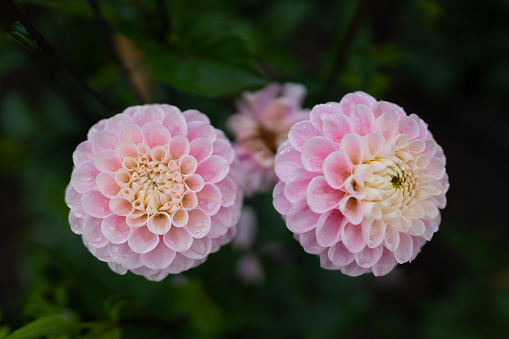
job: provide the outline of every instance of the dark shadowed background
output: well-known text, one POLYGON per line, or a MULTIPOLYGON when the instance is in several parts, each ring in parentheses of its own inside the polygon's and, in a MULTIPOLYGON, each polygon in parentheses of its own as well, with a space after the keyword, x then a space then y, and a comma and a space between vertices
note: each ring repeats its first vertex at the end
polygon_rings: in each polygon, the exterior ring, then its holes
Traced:
POLYGON ((241 1, 173 0, 169 1, 113 0, 37 0, 19 0, 14 2, 49 45, 37 44, 13 12, 12 1, 1 0, 0 11, 0 339, 28 324, 16 337, 85 338, 340 338, 490 338, 504 336, 509 328, 509 270, 508 179, 507 175, 509 66, 509 0, 391 0, 383 1, 245 0, 241 1), (371 275, 353 278, 319 268, 319 258, 305 254, 274 210, 270 193, 245 201, 256 208, 259 224, 252 253, 262 261, 264 281, 249 284, 238 276, 235 269, 244 253, 228 245, 209 257, 206 264, 156 283, 130 273, 121 277, 91 255, 68 226, 64 193, 72 168, 72 152, 94 122, 122 111, 127 106, 145 102, 170 103, 183 109, 196 108, 208 115, 216 127, 224 129, 225 119, 236 111, 233 102, 244 90, 256 90, 270 81, 303 83, 308 89, 305 107, 328 101, 339 101, 348 91, 363 90, 382 100, 392 101, 425 120, 445 152, 451 186, 440 229, 411 264, 401 265, 384 277, 376 278, 371 275))

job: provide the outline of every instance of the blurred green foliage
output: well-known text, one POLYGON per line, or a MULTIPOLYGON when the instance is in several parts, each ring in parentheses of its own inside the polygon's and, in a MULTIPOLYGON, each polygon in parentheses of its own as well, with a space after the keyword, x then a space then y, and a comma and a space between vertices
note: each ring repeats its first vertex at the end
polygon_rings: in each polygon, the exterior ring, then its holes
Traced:
MULTIPOLYGON (((484 173, 484 166, 461 162, 471 154, 465 149, 485 151, 494 141, 487 139, 473 146, 464 141, 483 121, 477 116, 494 111, 509 86, 508 1, 490 0, 480 6, 474 1, 395 0, 384 2, 366 2, 349 44, 344 44, 360 1, 264 0, 227 1, 185 0, 157 1, 127 0, 98 0, 107 27, 104 31, 86 0, 21 0, 15 2, 66 63, 114 107, 104 107, 51 58, 35 48, 33 38, 6 8, 1 9, 0 56, 0 200, 2 219, 0 293, 0 338, 159 338, 374 338, 488 338, 504 336, 509 322, 509 269, 504 239, 509 235, 500 225, 502 218, 485 210, 503 210, 497 192, 478 200, 471 191, 472 178, 464 172, 484 173), (258 284, 245 283, 236 273, 236 266, 243 253, 227 245, 194 270, 155 283, 130 273, 121 277, 91 255, 69 228, 63 194, 72 170, 71 154, 92 124, 141 101, 171 103, 183 109, 196 108, 209 115, 216 127, 224 128, 226 117, 235 112, 233 101, 244 90, 257 89, 269 81, 298 81, 309 88, 306 106, 330 100, 338 101, 344 93, 358 89, 404 105, 424 118, 447 153, 452 188, 440 231, 411 265, 403 265, 384 278, 365 277, 353 278, 319 268, 319 259, 303 252, 272 207, 270 193, 246 201, 258 211, 258 233, 252 252, 261 259, 265 280, 258 284), (109 46, 107 34, 128 40, 130 44, 109 46), (465 133, 460 135, 457 120, 465 133)), ((492 115, 504 125, 504 117, 492 115)))

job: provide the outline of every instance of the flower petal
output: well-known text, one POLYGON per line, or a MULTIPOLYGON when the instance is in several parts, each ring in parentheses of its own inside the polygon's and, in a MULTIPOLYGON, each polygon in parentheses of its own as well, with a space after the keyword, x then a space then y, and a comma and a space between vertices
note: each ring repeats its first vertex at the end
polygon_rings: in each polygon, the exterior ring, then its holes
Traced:
POLYGON ((116 244, 121 244, 126 242, 130 231, 130 227, 126 224, 125 217, 122 217, 113 214, 103 219, 102 218, 101 226, 101 230, 104 235, 111 243, 116 244))
POLYGON ((355 260, 358 265, 363 268, 370 268, 375 265, 379 261, 382 256, 383 252, 383 247, 381 244, 380 246, 373 248, 366 247, 361 251, 355 254, 355 260))
POLYGON ((298 201, 303 197, 306 196, 307 189, 310 182, 313 178, 317 176, 317 173, 308 171, 302 167, 300 167, 295 169, 291 172, 287 176, 284 188, 284 194, 286 198, 290 201, 294 203, 298 201))
POLYGON ((319 245, 323 247, 329 247, 335 244, 340 240, 341 234, 341 225, 344 221, 344 217, 337 208, 321 215, 317 223, 316 232, 316 240, 319 245))
POLYGON ((346 115, 340 113, 336 113, 327 117, 323 122, 323 127, 324 135, 330 140, 334 142, 339 144, 344 135, 352 132, 352 126, 349 119, 346 115))
POLYGON ((73 162, 75 166, 79 166, 82 163, 88 160, 92 160, 94 155, 92 148, 92 142, 87 140, 87 141, 82 142, 77 146, 75 151, 74 151, 72 156, 73 158, 73 162))
POLYGON ((120 138, 121 140, 130 142, 136 145, 143 142, 143 134, 142 130, 139 125, 133 124, 128 124, 121 129, 120 134, 120 138))
POLYGON ((337 151, 328 155, 324 161, 322 166, 323 170, 324 176, 328 184, 333 188, 338 189, 342 188, 346 179, 351 175, 352 171, 352 166, 344 152, 337 151))
POLYGON ((377 101, 370 95, 360 91, 356 91, 356 92, 345 95, 341 100, 339 104, 341 108, 342 113, 350 117, 355 106, 359 104, 364 105, 368 108, 371 108, 377 101))
POLYGON ((158 270, 164 269, 170 265, 176 256, 176 252, 174 250, 170 249, 165 245, 163 241, 160 241, 156 247, 151 251, 140 255, 141 262, 146 266, 151 269, 158 270))
POLYGON ((191 259, 202 259, 208 256, 208 255, 211 251, 212 247, 212 242, 210 238, 208 237, 198 239, 194 239, 192 244, 190 248, 187 250, 181 253, 185 256, 191 259))
POLYGON ((341 199, 339 206, 340 211, 343 213, 350 223, 356 225, 360 224, 363 218, 363 214, 362 205, 361 201, 354 197, 350 195, 346 195, 341 199))
POLYGON ((275 157, 275 165, 274 169, 276 174, 280 180, 285 181, 288 174, 295 169, 302 166, 301 157, 301 153, 295 150, 288 140, 281 144, 275 157))
POLYGON ((165 126, 173 137, 180 135, 187 135, 187 124, 185 119, 182 113, 177 107, 169 105, 164 104, 160 107, 165 113, 164 117, 162 120, 162 125, 165 126))
POLYGON ((148 218, 147 225, 148 229, 154 234, 163 235, 167 233, 171 226, 172 222, 171 216, 164 212, 159 213, 155 214, 148 218))
POLYGON ((285 183, 281 181, 276 184, 276 185, 273 192, 273 205, 277 212, 283 215, 287 215, 289 213, 291 206, 292 208, 292 203, 286 198, 284 190, 285 190, 285 183))
POLYGON ((384 248, 383 253, 380 259, 372 268, 373 274, 376 276, 383 276, 389 273, 397 264, 397 263, 392 252, 386 248, 384 248))
POLYGON ((157 122, 150 122, 145 124, 142 128, 144 140, 149 147, 162 146, 168 144, 171 138, 170 132, 161 124, 157 122))
POLYGON ((114 172, 119 169, 122 165, 119 155, 113 150, 108 149, 101 151, 94 156, 93 160, 94 164, 98 170, 105 172, 114 172))
POLYGON ((81 199, 81 205, 84 212, 92 216, 99 218, 103 218, 111 214, 111 210, 109 208, 109 202, 110 200, 97 190, 93 189, 86 191, 83 195, 81 199))
POLYGON ((213 155, 217 155, 224 158, 230 165, 233 161, 235 156, 235 153, 231 144, 229 141, 217 138, 213 143, 214 151, 213 150, 213 155))
POLYGON ((93 151, 95 154, 103 150, 109 149, 114 150, 116 145, 119 140, 117 134, 111 131, 106 130, 95 133, 91 139, 93 151))
POLYGON ((338 242, 329 248, 328 253, 329 258, 335 266, 340 268, 348 265, 354 261, 354 254, 349 251, 342 242, 338 242))
POLYGON ((291 144, 297 151, 301 151, 304 144, 307 140, 315 136, 319 136, 320 132, 312 125, 310 121, 306 120, 307 121, 301 121, 292 126, 291 130, 289 131, 288 138, 291 144))
POLYGON ((349 133, 342 138, 341 145, 341 150, 347 157, 351 163, 351 164, 356 165, 361 164, 364 156, 364 144, 361 137, 357 134, 349 133))
POLYGON ((108 240, 103 233, 101 229, 101 219, 93 217, 89 215, 85 217, 83 227, 83 237, 91 247, 92 246, 96 248, 101 248, 107 245, 109 241, 108 240))
POLYGON ((158 244, 160 240, 159 236, 153 233, 146 227, 139 227, 131 230, 131 231, 128 237, 128 244, 131 249, 136 253, 140 254, 147 253, 153 250, 158 244))
POLYGON ((315 228, 318 221, 320 215, 311 211, 307 204, 306 198, 302 198, 302 199, 293 205, 288 213, 286 223, 289 230, 293 232, 298 234, 303 233, 315 228))
POLYGON ((313 212, 318 213, 323 213, 328 211, 338 206, 339 202, 345 194, 344 192, 331 188, 323 176, 317 176, 311 180, 307 188, 306 194, 307 198, 307 202, 309 207, 313 212))
POLYGON ((357 253, 361 251, 365 247, 365 243, 362 234, 362 229, 360 225, 354 225, 347 221, 341 229, 341 239, 343 243, 348 250, 353 253, 357 253))
POLYGON ((205 138, 198 138, 193 140, 190 144, 190 149, 189 154, 195 157, 198 163, 200 163, 205 160, 209 158, 212 154, 214 150, 214 147, 212 143, 209 139, 205 138))
POLYGON ((227 161, 222 157, 215 155, 211 156, 211 157, 199 164, 196 173, 202 176, 205 182, 215 183, 220 181, 225 178, 229 171, 230 167, 227 161))
POLYGON ((96 182, 96 178, 99 173, 92 160, 89 160, 82 163, 76 167, 73 171, 71 175, 71 184, 77 192, 82 193, 94 187, 96 182))
POLYGON ((374 131, 375 127, 375 118, 373 114, 369 108, 364 105, 361 104, 354 106, 350 120, 354 130, 358 135, 363 136, 374 131))
POLYGON ((202 121, 192 121, 188 122, 187 129, 188 127, 187 136, 190 141, 191 141, 197 138, 206 138, 213 142, 215 141, 216 137, 216 133, 214 128, 209 123, 202 121))
POLYGON ((413 237, 409 235, 404 233, 400 233, 400 238, 399 245, 395 251, 394 252, 394 256, 396 260, 400 263, 404 263, 410 260, 412 256, 413 250, 413 237))
POLYGON ((221 206, 222 196, 221 192, 217 186, 213 184, 208 183, 204 185, 202 190, 196 194, 198 199, 198 204, 199 208, 209 215, 213 215, 216 214, 221 206))
POLYGON ((313 172, 318 172, 322 171, 322 165, 325 159, 329 154, 338 150, 338 147, 332 142, 326 138, 321 136, 317 136, 310 139, 304 144, 301 155, 301 160, 303 165, 306 170, 313 172))
POLYGON ((186 227, 190 234, 195 238, 202 238, 206 236, 210 230, 211 226, 211 219, 209 215, 199 209, 195 209, 188 212, 189 216, 189 220, 186 227))
POLYGON ((190 149, 190 145, 189 141, 186 136, 180 135, 175 137, 174 137, 170 140, 169 144, 169 148, 171 157, 171 159, 179 159, 189 154, 190 149))
POLYGON ((177 252, 181 252, 185 251, 191 247, 193 240, 192 236, 185 227, 171 227, 170 229, 163 237, 164 244, 169 248, 177 252))

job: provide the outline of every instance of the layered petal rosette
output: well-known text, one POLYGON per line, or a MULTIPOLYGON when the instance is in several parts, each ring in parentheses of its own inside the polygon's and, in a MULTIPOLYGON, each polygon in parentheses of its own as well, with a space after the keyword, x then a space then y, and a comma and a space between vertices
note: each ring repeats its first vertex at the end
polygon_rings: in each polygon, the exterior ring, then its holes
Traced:
POLYGON ((288 133, 293 123, 309 118, 309 110, 301 109, 302 101, 306 93, 305 87, 299 84, 289 83, 282 85, 275 83, 271 83, 258 92, 247 92, 243 94, 243 100, 237 103, 238 113, 231 116, 226 123, 234 135, 235 139, 234 147, 239 157, 242 175, 241 182, 247 195, 269 191, 273 188, 277 181, 277 177, 274 172, 274 157, 278 146, 288 138, 288 133))
POLYGON ((414 114, 408 116, 402 108, 392 103, 377 100, 362 92, 348 94, 338 103, 328 103, 315 106, 310 113, 310 119, 296 123, 289 132, 289 140, 280 145, 275 161, 275 170, 280 180, 273 192, 275 208, 284 216, 287 226, 308 253, 319 255, 322 267, 328 269, 340 269, 345 275, 356 276, 369 272, 377 276, 388 274, 397 264, 413 260, 425 242, 430 240, 439 227, 440 211, 446 204, 445 195, 449 187, 448 178, 445 169, 445 157, 442 148, 437 144, 424 121, 414 114))
POLYGON ((66 194, 66 203, 71 208, 69 219, 72 231, 81 235, 86 246, 99 260, 107 262, 112 270, 123 275, 129 270, 152 280, 161 280, 171 273, 179 273, 204 262, 209 254, 216 251, 234 236, 242 202, 242 190, 239 184, 238 164, 231 143, 220 130, 215 129, 205 115, 195 110, 189 110, 182 113, 178 108, 168 105, 146 105, 127 108, 124 112, 99 122, 90 129, 87 140, 79 144, 73 155, 74 168, 66 194))

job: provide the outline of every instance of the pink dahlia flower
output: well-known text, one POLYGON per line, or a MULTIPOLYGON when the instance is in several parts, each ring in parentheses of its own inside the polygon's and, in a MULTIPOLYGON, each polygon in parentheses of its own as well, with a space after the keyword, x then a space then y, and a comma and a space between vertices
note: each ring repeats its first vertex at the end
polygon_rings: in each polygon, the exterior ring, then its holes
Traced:
POLYGON ((205 115, 195 110, 189 110, 182 113, 178 108, 168 105, 147 105, 130 107, 122 113, 100 121, 90 129, 87 140, 79 144, 73 156, 75 166, 66 193, 66 203, 70 207, 69 222, 74 233, 81 234, 84 242, 89 251, 100 260, 107 262, 112 270, 123 275, 129 270, 152 280, 161 280, 171 273, 180 273, 205 261, 208 254, 216 251, 234 236, 242 202, 242 192, 239 182, 237 162, 232 146, 223 133, 211 126, 210 121, 205 115))
POLYGON ((435 141, 426 124, 415 113, 408 116, 402 108, 392 103, 377 100, 362 92, 348 94, 338 103, 319 104, 311 110, 310 119, 294 124, 289 133, 289 139, 279 147, 275 162, 275 170, 280 180, 273 192, 274 206, 285 218, 287 226, 308 253, 320 255, 322 268, 339 269, 345 274, 355 276, 370 272, 377 276, 388 274, 397 264, 413 260, 424 243, 437 231, 440 221, 440 210, 446 206, 445 194, 449 186, 443 150, 435 141))
POLYGON ((258 92, 247 92, 243 94, 243 101, 237 103, 239 113, 235 114, 228 119, 227 124, 234 135, 235 141, 234 147, 239 157, 242 175, 241 182, 247 195, 271 190, 277 182, 277 177, 274 172, 274 157, 278 146, 288 138, 288 133, 292 125, 296 122, 309 118, 309 110, 301 109, 302 101, 306 92, 305 86, 299 84, 287 83, 282 86, 276 83, 271 83, 258 92))

